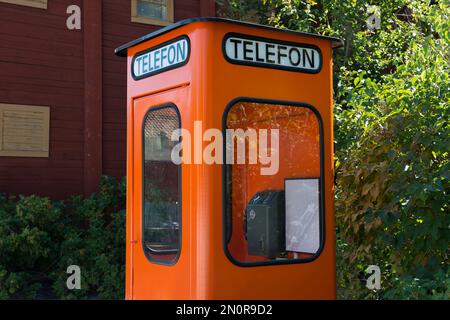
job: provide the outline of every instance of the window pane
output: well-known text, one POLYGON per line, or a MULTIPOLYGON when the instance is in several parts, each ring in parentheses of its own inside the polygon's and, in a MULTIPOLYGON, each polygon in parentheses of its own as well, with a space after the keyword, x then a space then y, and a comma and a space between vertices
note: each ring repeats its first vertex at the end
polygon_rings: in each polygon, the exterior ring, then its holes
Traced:
POLYGON ((320 250, 322 239, 323 208, 320 190, 321 180, 321 132, 319 120, 314 112, 309 108, 301 106, 248 102, 237 102, 228 112, 226 121, 227 129, 238 130, 249 133, 254 129, 256 140, 251 140, 252 134, 247 134, 243 140, 245 152, 245 163, 237 161, 239 148, 237 139, 227 143, 226 187, 226 225, 227 248, 231 256, 239 263, 284 262, 290 260, 311 258, 320 250), (263 155, 270 155, 271 161, 278 161, 277 167, 263 159, 263 155), (256 152, 258 161, 251 163, 251 152, 256 152), (264 172, 270 165, 275 169, 264 172), (230 166, 230 153, 233 161, 230 166))
POLYGON ((137 3, 137 15, 141 17, 144 17, 152 19, 165 20, 167 15, 166 12, 167 9, 165 0, 138 0, 137 3))
POLYGON ((171 106, 158 109, 150 110, 146 117, 144 124, 144 204, 143 225, 144 249, 149 258, 169 262, 175 259, 179 251, 180 231, 180 205, 179 166, 174 164, 171 159, 171 151, 176 142, 171 141, 172 132, 179 128, 179 118, 177 113, 171 106))

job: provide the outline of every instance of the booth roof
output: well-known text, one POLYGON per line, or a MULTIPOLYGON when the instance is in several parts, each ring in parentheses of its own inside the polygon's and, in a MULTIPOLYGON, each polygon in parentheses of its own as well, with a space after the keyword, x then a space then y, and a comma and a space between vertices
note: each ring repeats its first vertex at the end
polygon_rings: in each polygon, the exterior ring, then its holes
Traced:
POLYGON ((212 17, 208 17, 204 18, 193 18, 182 20, 141 37, 137 39, 127 43, 115 49, 115 53, 117 56, 126 57, 127 55, 127 49, 166 33, 173 30, 181 27, 188 24, 196 22, 218 22, 234 24, 245 26, 253 27, 280 32, 288 33, 305 36, 328 40, 332 42, 333 49, 341 47, 343 45, 343 41, 338 38, 325 36, 304 32, 295 31, 287 29, 281 29, 259 24, 240 21, 222 18, 212 17))

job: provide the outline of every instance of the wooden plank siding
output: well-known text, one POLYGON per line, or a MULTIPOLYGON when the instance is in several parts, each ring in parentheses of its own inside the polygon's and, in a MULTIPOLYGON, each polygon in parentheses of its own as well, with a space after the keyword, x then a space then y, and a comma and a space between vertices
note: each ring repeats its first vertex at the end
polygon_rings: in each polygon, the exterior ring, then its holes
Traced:
MULTIPOLYGON (((131 0, 101 0, 101 20, 97 26, 91 24, 87 31, 85 18, 92 19, 95 14, 87 17, 83 7, 96 7, 85 0, 49 0, 47 9, 33 8, 0 2, 0 103, 45 106, 50 106, 50 152, 48 158, 0 157, 0 193, 48 196, 59 200, 74 194, 89 193, 95 189, 100 173, 121 178, 125 173, 126 145, 126 60, 114 55, 114 49, 122 44, 153 31, 161 27, 131 22, 131 0), (66 25, 67 15, 66 10, 69 5, 79 5, 82 10, 82 30, 67 30, 66 25), (95 137, 90 144, 86 129, 93 130, 95 137), (92 39, 86 39, 85 35, 96 38, 99 45, 92 48, 92 39), (96 145, 100 151, 92 158, 85 153, 95 151, 96 145), (95 64, 99 69, 89 71, 95 64), (92 34, 96 29, 101 34, 92 34), (96 175, 90 180, 90 174, 96 175)), ((174 0, 175 21, 193 17, 214 15, 214 0, 174 0)))
POLYGON ((50 106, 50 153, 49 158, 0 157, 0 192, 16 194, 34 194, 62 198, 83 192, 83 119, 84 85, 83 46, 83 31, 71 31, 66 28, 66 9, 70 4, 82 5, 82 0, 65 0, 53 1, 49 0, 47 9, 33 8, 4 3, 0 3, 0 102, 14 104, 50 106))
POLYGON ((83 0, 83 29, 86 35, 90 35, 84 37, 84 194, 89 195, 97 190, 103 170, 102 167, 103 162, 102 151, 102 116, 103 104, 102 100, 103 84, 102 80, 103 76, 102 49, 102 0, 83 0))
MULTIPOLYGON (((115 0, 103 1, 103 117, 103 173, 119 178, 123 176, 125 171, 126 149, 126 107, 126 79, 124 75, 126 74, 126 65, 123 58, 114 56, 114 49, 127 42, 156 30, 161 27, 130 22, 131 1, 115 0)), ((175 0, 174 3, 175 10, 174 15, 176 21, 182 20, 188 18, 201 16, 201 5, 205 6, 208 5, 210 11, 206 11, 205 15, 212 15, 210 2, 214 4, 214 1, 209 1, 193 0, 175 0)))

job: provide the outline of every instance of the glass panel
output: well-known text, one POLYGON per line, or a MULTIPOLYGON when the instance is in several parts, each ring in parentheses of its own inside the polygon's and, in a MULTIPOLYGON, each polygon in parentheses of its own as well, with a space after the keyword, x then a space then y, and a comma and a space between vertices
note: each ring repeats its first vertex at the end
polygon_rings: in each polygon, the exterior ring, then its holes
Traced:
POLYGON ((315 113, 309 107, 251 102, 237 102, 227 113, 227 137, 231 136, 230 129, 248 132, 254 129, 256 140, 251 139, 252 135, 247 133, 244 139, 245 149, 244 163, 238 161, 238 139, 227 139, 226 194, 227 224, 226 228, 227 248, 233 259, 240 263, 254 263, 286 262, 294 260, 311 258, 319 251, 322 243, 321 225, 323 220, 320 189, 321 181, 321 148, 320 123, 315 113), (271 161, 278 161, 278 166, 268 162, 264 155, 270 156, 271 161), (251 152, 257 152, 257 161, 252 161, 251 152))
POLYGON ((137 15, 141 17, 146 17, 146 18, 162 20, 166 20, 167 15, 166 10, 167 12, 166 0, 138 0, 137 3, 137 15))
POLYGON ((170 140, 173 131, 179 128, 179 118, 177 113, 171 106, 149 111, 144 122, 144 184, 143 245, 147 255, 152 259, 161 260, 168 262, 175 260, 180 248, 180 203, 179 166, 174 164, 171 159, 171 150, 176 143, 170 140))

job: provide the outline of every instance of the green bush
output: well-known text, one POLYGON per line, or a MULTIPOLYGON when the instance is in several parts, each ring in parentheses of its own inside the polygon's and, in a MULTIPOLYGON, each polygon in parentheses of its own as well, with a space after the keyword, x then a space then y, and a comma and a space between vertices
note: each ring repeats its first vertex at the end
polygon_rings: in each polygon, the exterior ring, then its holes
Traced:
POLYGON ((61 240, 60 235, 61 226, 58 221, 62 213, 60 204, 52 204, 48 199, 44 199, 33 196, 7 199, 4 195, 0 195, 0 293, 0 298, 14 297, 18 295, 24 297, 33 297, 40 288, 40 280, 46 277, 44 273, 47 268, 56 257, 58 244, 61 240))
POLYGON ((337 124, 340 128, 342 146, 337 153, 339 174, 336 201, 337 220, 340 233, 341 261, 340 283, 344 286, 349 285, 344 296, 353 298, 420 299, 450 299, 449 261, 450 225, 449 205, 450 175, 449 147, 450 143, 450 45, 450 21, 442 18, 450 15, 450 7, 442 5, 440 9, 427 7, 418 12, 416 19, 433 22, 427 27, 443 36, 436 40, 436 34, 426 34, 423 30, 410 45, 404 56, 408 57, 390 74, 382 76, 379 81, 372 80, 363 71, 356 77, 346 110, 337 115, 337 124), (360 286, 358 275, 364 272, 367 265, 379 265, 383 272, 382 291, 375 294, 360 286))
POLYGON ((84 299, 90 298, 119 299, 124 297, 125 226, 125 180, 117 184, 113 178, 103 177, 99 193, 86 198, 77 196, 65 201, 53 202, 46 198, 40 198, 35 196, 15 198, 9 198, 0 194, 0 299, 17 298, 37 298, 84 299), (66 270, 69 265, 80 265, 82 290, 68 290, 66 286, 67 275, 66 270))

